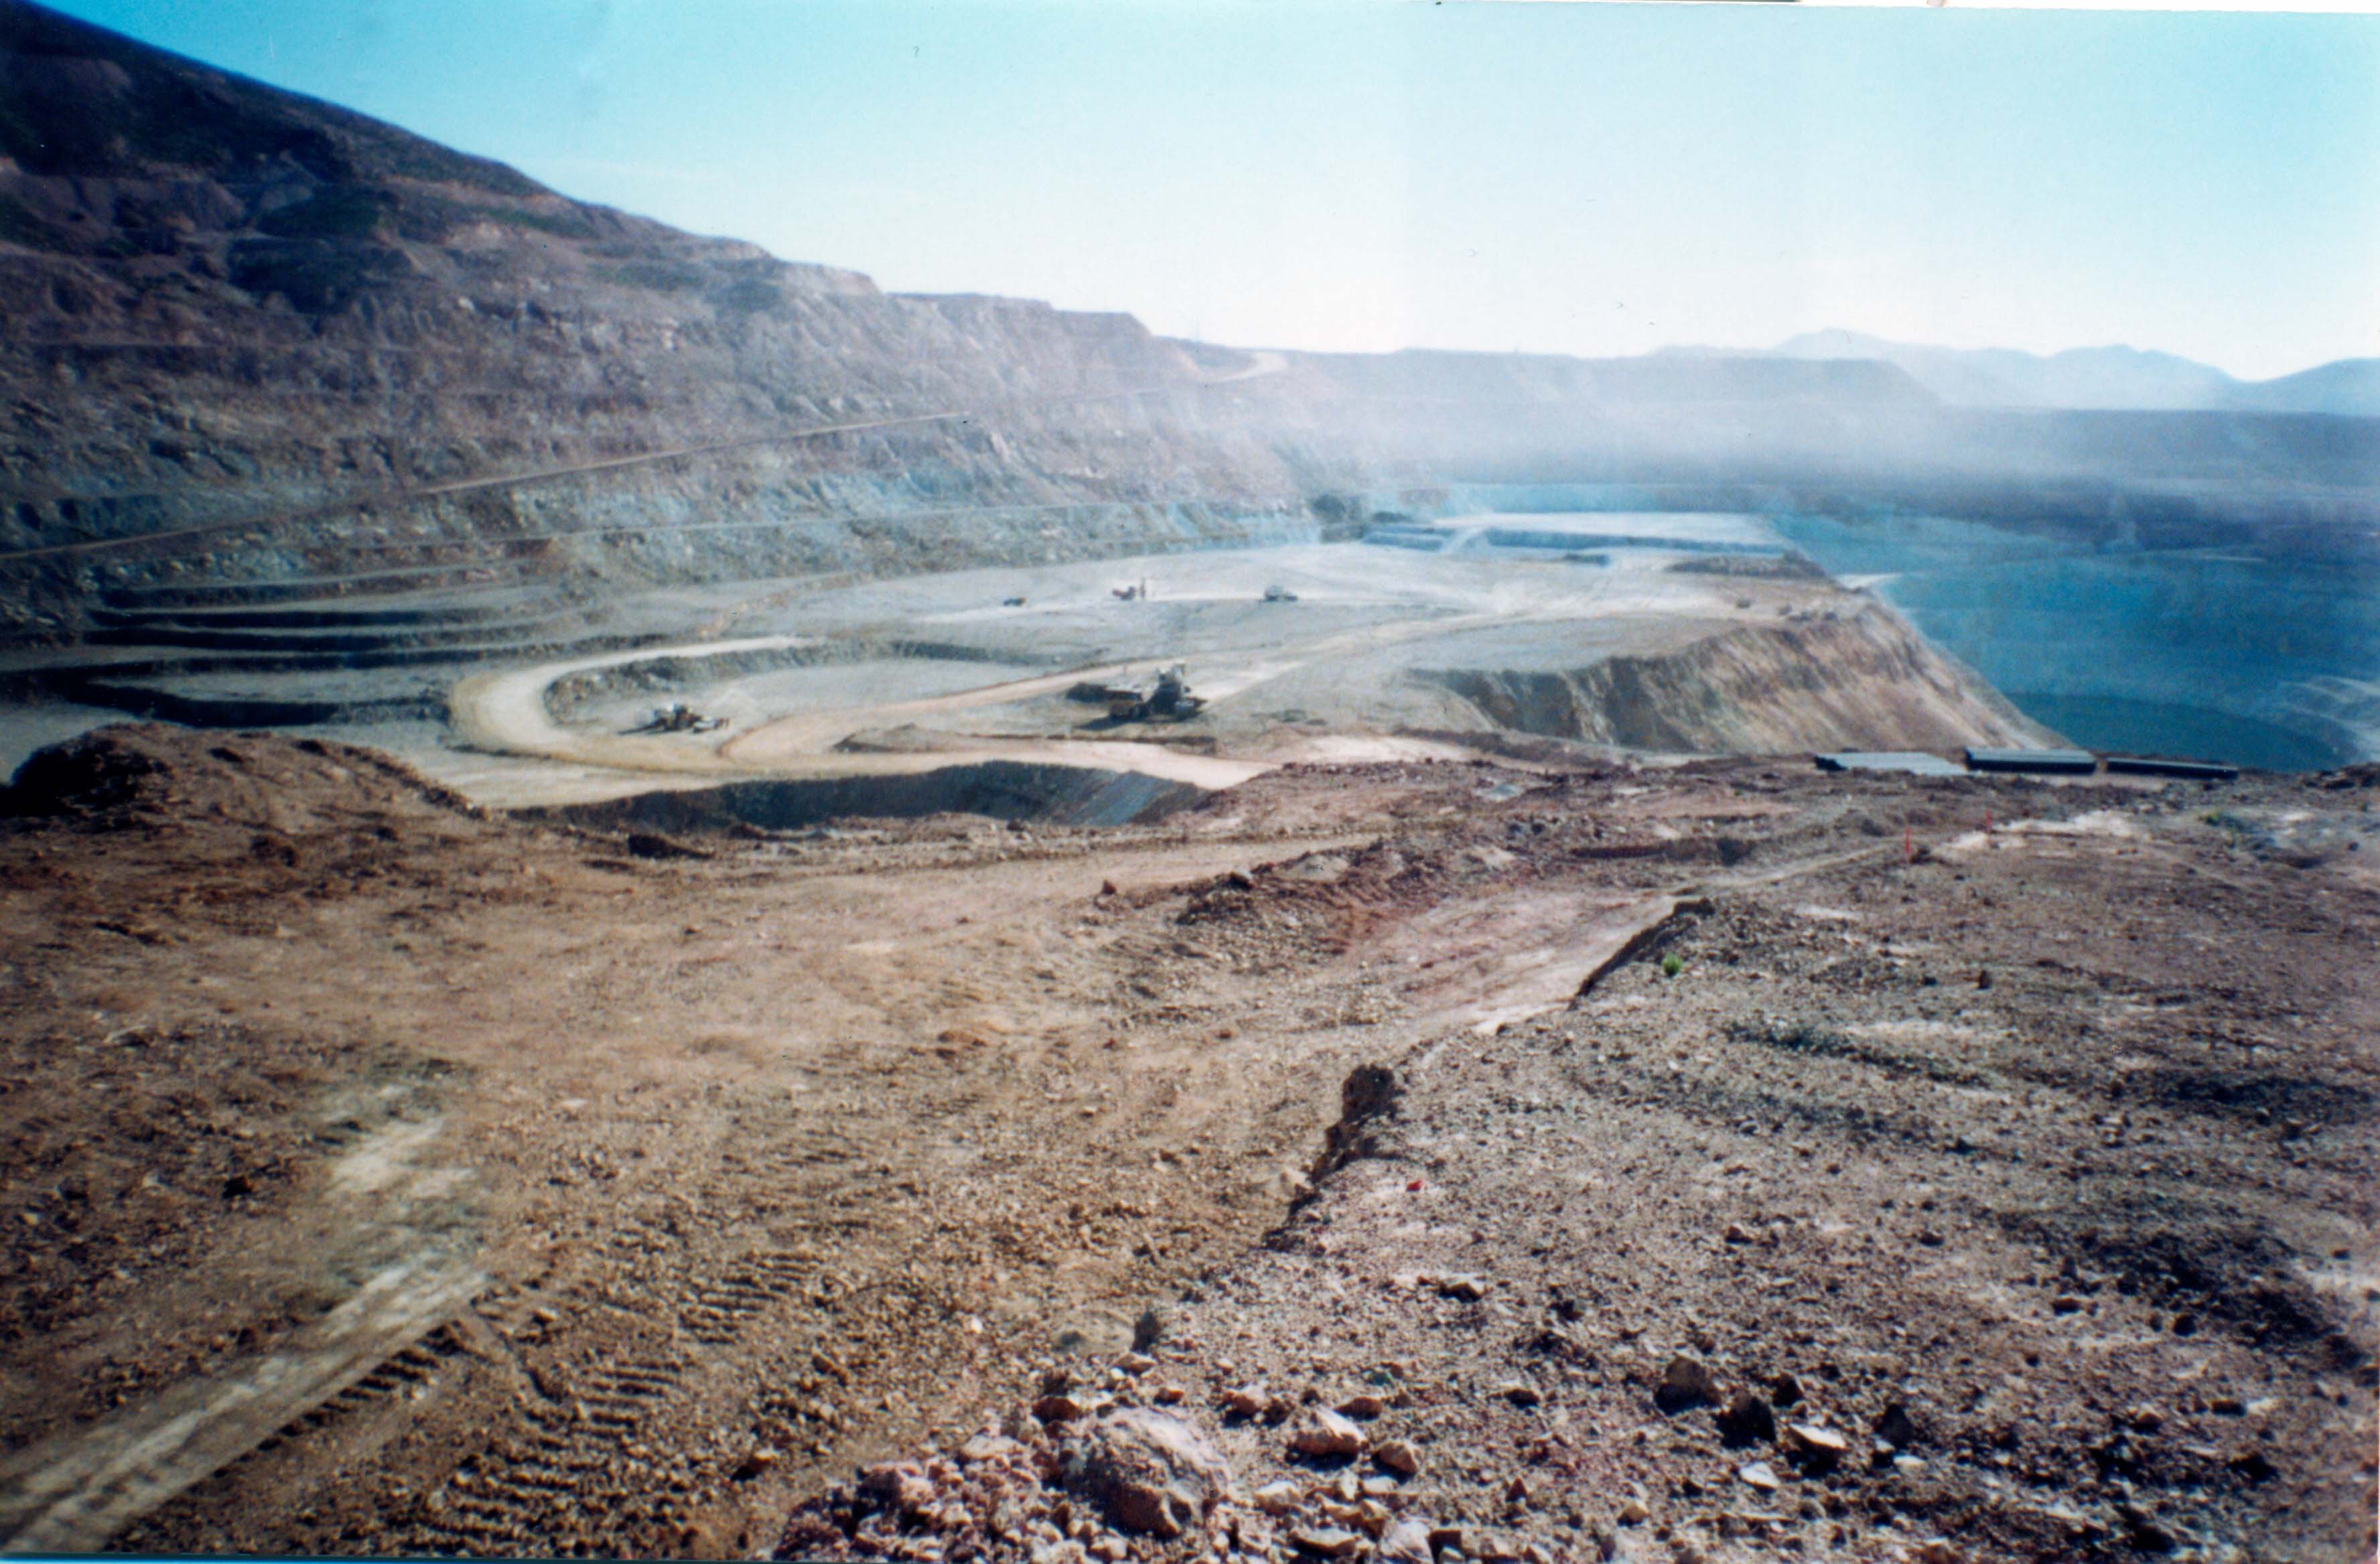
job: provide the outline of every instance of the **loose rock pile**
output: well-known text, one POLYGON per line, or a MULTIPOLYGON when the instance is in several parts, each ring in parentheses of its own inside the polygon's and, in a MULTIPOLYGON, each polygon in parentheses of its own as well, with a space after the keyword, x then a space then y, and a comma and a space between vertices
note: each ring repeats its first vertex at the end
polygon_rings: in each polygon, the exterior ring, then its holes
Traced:
POLYGON ((1358 1393, 1334 1406, 1301 1403, 1253 1385, 1222 1388, 1199 1411, 1155 1357, 1135 1352, 1119 1359, 1104 1392, 1073 1387, 1062 1369, 1028 1416, 985 1429, 947 1452, 930 1448, 916 1458, 871 1465, 794 1515, 777 1549, 777 1558, 872 1558, 950 1561, 1017 1558, 1046 1564, 1200 1557, 1249 1560, 1373 1557, 1418 1564, 1460 1558, 1548 1564, 1546 1550, 1435 1522, 1411 1498, 1423 1461, 1414 1444, 1389 1432, 1395 1404, 1380 1396, 1358 1393), (1245 1489, 1203 1424, 1263 1429, 1295 1474, 1245 1489))

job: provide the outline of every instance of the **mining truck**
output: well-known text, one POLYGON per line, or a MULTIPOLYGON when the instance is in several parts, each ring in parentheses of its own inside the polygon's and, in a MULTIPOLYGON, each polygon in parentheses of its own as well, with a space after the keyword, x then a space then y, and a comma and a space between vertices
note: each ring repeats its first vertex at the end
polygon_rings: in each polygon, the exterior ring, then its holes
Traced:
POLYGON ((1104 692, 1110 718, 1115 721, 1184 721, 1197 714, 1207 702, 1190 691, 1184 666, 1178 663, 1160 672, 1153 687, 1131 686, 1108 686, 1104 692))
POLYGON ((675 702, 667 706, 654 709, 644 724, 628 731, 633 734, 658 733, 705 733, 725 726, 725 719, 703 716, 683 702, 675 702))

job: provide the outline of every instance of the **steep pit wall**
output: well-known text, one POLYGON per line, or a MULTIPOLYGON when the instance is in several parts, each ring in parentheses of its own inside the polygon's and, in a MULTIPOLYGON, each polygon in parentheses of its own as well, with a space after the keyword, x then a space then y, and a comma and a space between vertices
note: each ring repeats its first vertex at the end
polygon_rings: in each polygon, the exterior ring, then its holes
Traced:
POLYGON ((2036 744, 2055 737, 2025 717, 1971 672, 1930 646, 1896 614, 1879 603, 1840 615, 1726 630, 1669 654, 1616 657, 1572 670, 1443 670, 1421 674, 1467 700, 1496 724, 1513 731, 1658 751, 1711 753, 1777 753, 1848 747, 1942 749, 1972 744, 2036 744))

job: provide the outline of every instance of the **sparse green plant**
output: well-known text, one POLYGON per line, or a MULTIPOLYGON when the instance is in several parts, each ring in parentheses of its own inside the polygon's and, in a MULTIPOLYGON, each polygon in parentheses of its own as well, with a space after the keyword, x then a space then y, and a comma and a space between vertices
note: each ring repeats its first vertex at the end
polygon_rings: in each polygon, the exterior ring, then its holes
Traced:
POLYGON ((1661 968, 1665 976, 1674 978, 1682 973, 1684 964, 1681 956, 1673 952, 1663 956, 1661 968))

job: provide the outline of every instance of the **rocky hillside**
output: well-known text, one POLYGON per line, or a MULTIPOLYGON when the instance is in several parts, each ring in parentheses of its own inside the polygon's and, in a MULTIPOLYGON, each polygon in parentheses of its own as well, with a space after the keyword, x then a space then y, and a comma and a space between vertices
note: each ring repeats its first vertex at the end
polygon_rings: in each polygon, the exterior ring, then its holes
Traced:
POLYGON ((198 582, 383 578, 489 565, 567 585, 888 572, 1124 552, 1303 532, 1363 513, 1344 496, 1475 477, 1784 486, 1793 504, 1900 505, 2091 525, 2166 516, 2170 542, 2223 541, 2243 527, 2328 536, 2380 517, 2380 446, 2364 421, 2218 415, 2008 414, 1949 407, 1896 365, 1714 355, 1598 361, 1514 354, 1261 354, 1158 339, 1130 316, 1073 314, 1023 299, 885 295, 866 278, 570 200, 513 171, 331 105, 244 80, 15 0, 0 2, 0 636, 55 641, 82 634, 96 597, 198 582))
POLYGON ((1767 753, 1835 748, 1958 747, 1972 744, 2035 745, 2055 740, 1979 679, 1931 647, 1889 609, 1871 602, 1843 615, 1830 610, 1779 624, 1750 626, 1703 638, 1673 652, 1607 658, 1574 670, 1497 671, 1451 670, 1428 675, 1470 701, 1501 729, 1645 749, 1716 753, 1767 753))
POLYGON ((1672 453, 1683 418, 1694 451, 1803 449, 1925 415, 1931 399, 1894 369, 1754 360, 1612 364, 1498 355, 1263 356, 1158 340, 1129 316, 1070 314, 1022 299, 885 296, 867 279, 569 200, 514 172, 330 105, 240 79, 21 3, 0 3, 0 301, 14 327, 0 349, 0 551, 18 633, 72 635, 91 591, 190 575, 301 577, 531 555, 565 575, 675 579, 978 563, 1204 540, 1309 519, 1316 494, 1544 450, 1672 453), (951 507, 1038 507, 952 525, 951 507))
POLYGON ((1229 514, 1279 507, 1300 492, 1279 459, 1254 443, 1190 434, 1158 392, 1186 394, 1208 373, 1127 317, 1068 314, 1023 300, 886 297, 858 274, 779 261, 751 245, 699 237, 552 193, 518 174, 334 107, 227 76, 22 4, 0 6, 0 305, 13 324, 0 357, 8 410, 0 436, 0 546, 18 551, 288 516, 312 525, 237 540, 287 549, 424 535, 500 540, 595 521, 655 527, 734 511, 763 522, 971 503, 1202 500, 1229 514), (691 466, 630 465, 550 504, 506 482, 432 497, 441 488, 723 443, 740 447, 691 466), (826 426, 972 413, 816 439, 787 438, 826 426))

